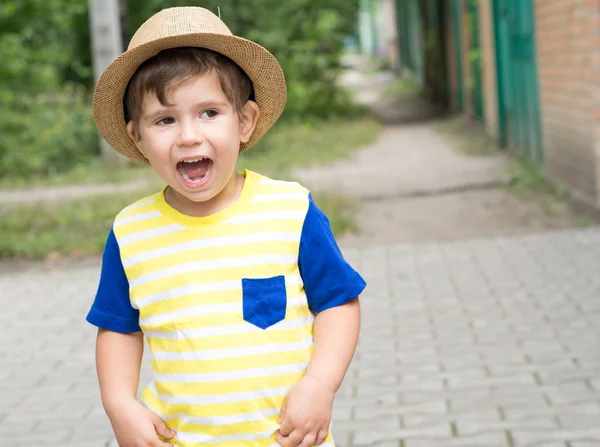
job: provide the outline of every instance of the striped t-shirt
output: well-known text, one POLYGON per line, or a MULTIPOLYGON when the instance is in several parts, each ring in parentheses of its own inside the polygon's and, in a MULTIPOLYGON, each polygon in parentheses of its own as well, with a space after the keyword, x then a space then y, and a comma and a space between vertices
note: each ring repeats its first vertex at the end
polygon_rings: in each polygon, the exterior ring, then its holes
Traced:
MULTIPOLYGON (((315 205, 309 192, 297 183, 276 181, 250 171, 244 171, 245 181, 239 199, 222 211, 207 217, 193 217, 181 214, 164 201, 164 190, 126 207, 116 218, 106 244, 98 292, 86 320, 99 327, 118 332, 144 332, 151 352, 153 379, 140 396, 141 401, 178 433, 172 444, 179 446, 249 447, 276 447, 277 421, 286 393, 305 374, 312 352, 314 314, 345 303, 360 295, 366 284, 360 276, 344 259, 334 239, 327 218, 315 205)), ((334 446, 331 432, 324 446, 334 446)))

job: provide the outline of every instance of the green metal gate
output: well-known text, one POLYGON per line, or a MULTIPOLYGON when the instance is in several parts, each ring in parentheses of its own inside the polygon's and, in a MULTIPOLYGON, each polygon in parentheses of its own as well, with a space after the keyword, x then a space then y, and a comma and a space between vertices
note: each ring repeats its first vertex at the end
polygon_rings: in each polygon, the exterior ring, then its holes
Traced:
POLYGON ((519 154, 533 161, 540 162, 543 158, 539 105, 538 82, 535 42, 534 15, 532 0, 494 0, 493 4, 497 67, 500 142, 503 147, 509 147, 519 154))
POLYGON ((462 0, 452 0, 451 9, 455 51, 455 56, 456 96, 456 102, 460 111, 464 110, 463 74, 462 65, 462 5, 462 0))
POLYGON ((402 67, 411 71, 414 75, 417 82, 422 86, 424 82, 424 68, 423 51, 424 39, 421 21, 419 14, 419 6, 417 0, 396 0, 397 22, 397 26, 399 42, 400 58, 402 67))
POLYGON ((409 28, 410 22, 409 23, 408 5, 405 0, 396 0, 396 27, 398 35, 398 44, 400 56, 400 66, 404 69, 413 69, 414 67, 413 57, 411 53, 410 36, 409 28))
POLYGON ((470 85, 472 93, 472 102, 474 115, 476 119, 482 121, 484 117, 482 75, 482 71, 480 41, 479 14, 478 5, 479 0, 468 0, 468 23, 470 44, 469 53, 469 57, 471 76, 470 85))
POLYGON ((373 57, 375 57, 377 53, 377 39, 378 39, 376 26, 373 15, 374 6, 373 4, 373 0, 360 0, 359 25, 359 34, 361 49, 363 52, 373 57))

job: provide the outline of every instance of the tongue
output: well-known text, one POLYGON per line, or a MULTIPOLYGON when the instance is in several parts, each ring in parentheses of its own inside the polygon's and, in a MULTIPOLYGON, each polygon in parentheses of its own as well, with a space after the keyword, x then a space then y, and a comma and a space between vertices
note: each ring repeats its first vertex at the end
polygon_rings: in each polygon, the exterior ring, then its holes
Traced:
POLYGON ((183 163, 183 168, 188 177, 192 179, 200 178, 205 176, 208 169, 210 161, 207 159, 191 163, 183 163))

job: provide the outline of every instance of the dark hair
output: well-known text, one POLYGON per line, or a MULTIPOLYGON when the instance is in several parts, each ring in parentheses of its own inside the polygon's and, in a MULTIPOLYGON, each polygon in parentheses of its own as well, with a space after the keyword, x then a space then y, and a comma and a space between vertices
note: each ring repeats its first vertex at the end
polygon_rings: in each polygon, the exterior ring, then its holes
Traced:
POLYGON ((126 122, 132 120, 137 123, 140 117, 143 98, 146 93, 154 92, 162 106, 168 106, 168 91, 170 87, 185 81, 195 76, 208 73, 214 70, 218 77, 224 93, 239 115, 247 101, 254 98, 252 82, 245 72, 232 60, 218 53, 204 48, 188 47, 178 47, 161 51, 155 56, 142 63, 130 80, 124 96, 124 110, 126 122))

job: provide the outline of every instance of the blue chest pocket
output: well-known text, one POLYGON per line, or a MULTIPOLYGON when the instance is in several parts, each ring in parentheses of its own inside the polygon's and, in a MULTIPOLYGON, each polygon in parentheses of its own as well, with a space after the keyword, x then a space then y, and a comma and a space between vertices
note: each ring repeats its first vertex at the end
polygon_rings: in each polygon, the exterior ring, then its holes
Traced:
POLYGON ((287 302, 285 280, 284 276, 278 276, 269 278, 254 278, 242 279, 243 303, 243 316, 244 320, 262 329, 266 329, 271 326, 285 319, 287 302))

